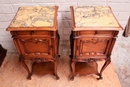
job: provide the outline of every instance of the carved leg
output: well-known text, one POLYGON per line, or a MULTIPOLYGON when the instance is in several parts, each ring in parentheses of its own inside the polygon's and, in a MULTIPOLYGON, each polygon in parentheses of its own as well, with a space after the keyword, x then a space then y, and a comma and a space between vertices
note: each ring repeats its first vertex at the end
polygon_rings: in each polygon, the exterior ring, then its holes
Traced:
POLYGON ((71 80, 73 81, 74 80, 75 72, 75 61, 72 61, 71 63, 72 75, 70 79, 71 80))
POLYGON ((55 75, 57 80, 59 80, 60 79, 57 73, 58 60, 58 58, 54 63, 54 75, 55 75))
MULTIPOLYGON (((59 46, 60 36, 57 32, 58 40, 58 45, 57 45, 58 47, 57 52, 58 50, 57 55, 59 53, 58 48, 59 50, 59 46)), ((60 55, 57 56, 60 57, 60 55)))
POLYGON ((25 62, 24 63, 24 59, 21 55, 19 58, 19 60, 23 67, 27 70, 28 74, 28 75, 27 79, 31 80, 31 76, 32 74, 29 69, 25 62))
POLYGON ((73 32, 71 32, 70 39, 70 44, 71 54, 69 56, 72 60, 73 52, 73 42, 74 44, 73 37, 73 32))
POLYGON ((111 58, 109 57, 105 62, 102 68, 101 69, 100 73, 96 75, 100 76, 99 77, 98 79, 97 77, 98 80, 103 79, 102 74, 102 73, 105 69, 110 63, 111 62, 111 58))

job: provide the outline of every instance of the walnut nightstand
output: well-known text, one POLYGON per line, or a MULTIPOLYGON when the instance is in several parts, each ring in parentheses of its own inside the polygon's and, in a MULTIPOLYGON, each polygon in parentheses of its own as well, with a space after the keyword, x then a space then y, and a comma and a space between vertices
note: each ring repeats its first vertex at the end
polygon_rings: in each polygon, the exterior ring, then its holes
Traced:
POLYGON ((71 59, 72 77, 69 79, 73 80, 75 75, 80 74, 87 75, 91 74, 95 74, 99 76, 98 80, 99 79, 102 79, 102 73, 105 68, 110 64, 111 60, 110 56, 118 34, 119 30, 122 30, 122 28, 116 19, 112 12, 110 7, 108 6, 71 6, 70 9, 71 9, 72 21, 72 32, 70 37, 71 45, 71 59), (105 62, 100 71, 99 73, 98 71, 98 66, 97 61, 99 61, 100 60, 105 60, 105 62), (82 69, 85 68, 85 70, 82 69))
POLYGON ((48 71, 49 74, 51 69, 52 71, 53 69, 52 74, 56 75, 56 79, 60 79, 59 78, 57 74, 58 56, 59 37, 57 26, 57 15, 58 7, 56 6, 24 6, 26 7, 21 7, 19 8, 17 13, 11 23, 7 29, 7 31, 10 31, 15 45, 19 55, 19 60, 28 73, 28 79, 31 79, 31 76, 34 71, 35 73, 34 68, 38 69, 36 67, 32 68, 32 71, 30 71, 28 67, 25 62, 25 61, 29 60, 33 62, 33 66, 34 65, 37 63, 43 63, 43 68, 48 69, 50 70, 44 70, 43 69, 47 75, 47 71, 48 71), (51 67, 50 69, 47 67, 51 67), (49 65, 47 63, 48 61, 49 65), (49 63, 51 62, 52 64, 49 63))

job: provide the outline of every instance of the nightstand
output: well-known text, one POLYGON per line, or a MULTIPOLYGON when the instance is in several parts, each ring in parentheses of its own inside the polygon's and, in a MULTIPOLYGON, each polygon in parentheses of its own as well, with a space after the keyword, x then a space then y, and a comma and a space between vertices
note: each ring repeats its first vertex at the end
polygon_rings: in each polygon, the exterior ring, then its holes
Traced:
MULTIPOLYGON (((47 67, 53 67, 53 69, 51 68, 52 72, 56 77, 56 79, 60 79, 59 78, 57 74, 58 56, 59 37, 57 26, 57 15, 58 7, 56 6, 27 6, 23 7, 20 7, 14 18, 7 29, 8 32, 9 30, 11 34, 15 45, 19 55, 19 60, 28 73, 28 75, 27 79, 31 79, 31 76, 34 70, 33 70, 34 68, 33 67, 31 72, 25 62, 26 61, 28 60, 33 62, 33 66, 34 65, 37 63, 43 63, 43 67, 46 67, 48 69, 47 67), (49 66, 47 63, 47 62, 49 62, 49 66), (52 63, 51 65, 50 63, 51 61, 52 63)), ((46 73, 49 71, 50 73, 50 70, 45 70, 42 71, 46 73)), ((38 68, 37 66, 36 68, 38 68)))
POLYGON ((71 61, 72 75, 70 79, 73 80, 75 75, 79 74, 84 75, 96 74, 100 77, 96 79, 102 79, 102 73, 106 67, 110 64, 111 60, 110 56, 118 34, 119 30, 123 30, 121 26, 116 19, 112 12, 110 7, 108 6, 71 6, 70 9, 71 9, 72 21, 72 32, 70 37, 71 47, 71 61), (98 65, 97 61, 102 61, 100 60, 105 60, 105 62, 100 71, 99 73, 98 71, 98 65))

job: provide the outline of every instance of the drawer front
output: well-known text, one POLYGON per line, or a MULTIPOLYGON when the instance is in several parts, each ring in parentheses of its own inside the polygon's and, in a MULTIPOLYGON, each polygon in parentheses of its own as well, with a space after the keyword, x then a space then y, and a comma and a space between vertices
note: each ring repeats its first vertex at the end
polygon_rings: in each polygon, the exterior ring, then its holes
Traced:
POLYGON ((16 35, 46 35, 51 36, 52 32, 50 31, 14 31, 13 33, 16 35))
POLYGON ((103 30, 97 30, 99 31, 95 30, 96 31, 92 30, 94 31, 90 30, 88 31, 79 31, 78 34, 79 36, 90 35, 111 35, 109 36, 113 35, 114 31, 110 31, 106 30, 107 31, 103 30))
POLYGON ((77 39, 76 42, 77 46, 76 44, 76 56, 103 56, 107 55, 108 50, 109 46, 108 48, 109 44, 111 44, 112 39, 110 38, 83 38, 81 39, 77 39))

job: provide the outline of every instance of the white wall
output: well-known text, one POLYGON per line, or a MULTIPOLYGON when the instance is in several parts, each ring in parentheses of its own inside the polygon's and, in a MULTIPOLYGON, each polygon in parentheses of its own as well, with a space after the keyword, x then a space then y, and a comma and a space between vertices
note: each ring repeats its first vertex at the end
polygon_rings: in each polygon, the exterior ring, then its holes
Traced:
POLYGON ((12 39, 10 34, 6 29, 14 16, 19 6, 35 5, 50 6, 55 5, 59 6, 58 18, 59 28, 59 33, 61 38, 60 45, 61 43, 60 47, 65 50, 61 50, 64 51, 70 51, 69 48, 69 38, 71 26, 70 10, 69 7, 75 5, 107 5, 111 6, 112 9, 114 13, 120 24, 124 27, 125 27, 127 21, 130 14, 130 0, 0 0, 0 45, 1 43, 3 47, 9 51, 7 52, 16 52, 16 50, 12 39))

